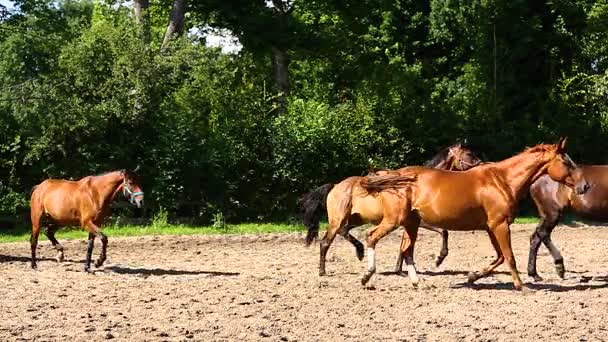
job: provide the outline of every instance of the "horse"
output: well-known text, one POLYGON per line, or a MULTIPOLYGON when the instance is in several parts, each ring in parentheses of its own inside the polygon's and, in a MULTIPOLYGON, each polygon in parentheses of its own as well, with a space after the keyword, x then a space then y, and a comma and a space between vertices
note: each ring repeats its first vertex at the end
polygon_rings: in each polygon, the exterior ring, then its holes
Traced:
MULTIPOLYGON (((329 225, 320 245, 320 262, 319 275, 325 275, 326 254, 337 232, 354 246, 359 260, 364 257, 364 247, 362 243, 349 233, 355 227, 369 223, 378 224, 382 219, 382 212, 381 207, 374 197, 366 195, 358 184, 364 177, 356 176, 348 178, 337 184, 326 184, 303 196, 300 201, 304 211, 304 222, 308 229, 305 243, 308 247, 318 235, 319 223, 324 201, 326 205, 329 225)), ((477 165, 480 161, 471 150, 462 143, 457 143, 443 149, 434 157, 425 164, 429 167, 450 170, 465 170, 477 165)), ((372 174, 386 174, 392 172, 399 172, 400 169, 395 171, 385 170, 373 171, 372 174)), ((425 228, 442 233, 442 231, 425 224, 425 228)))
POLYGON ((109 213, 109 205, 120 190, 130 203, 141 209, 144 203, 144 193, 140 184, 139 179, 135 173, 138 168, 132 171, 123 170, 109 172, 94 176, 88 176, 76 181, 57 179, 48 179, 39 184, 34 186, 30 201, 32 229, 30 241, 31 247, 31 268, 36 270, 36 250, 42 219, 45 218, 45 234, 58 252, 56 260, 61 263, 64 258, 63 248, 54 235, 60 226, 73 225, 79 225, 89 232, 84 270, 89 273, 95 237, 99 237, 102 243, 102 250, 94 267, 101 267, 106 259, 107 245, 108 241, 107 237, 100 229, 103 220, 109 213))
POLYGON ((523 285, 518 273, 511 247, 510 226, 514 219, 517 204, 533 182, 546 173, 553 180, 573 188, 577 194, 584 194, 590 187, 582 172, 565 152, 566 139, 562 138, 557 144, 541 144, 531 147, 512 157, 499 162, 487 163, 465 171, 457 172, 418 167, 409 167, 397 174, 392 174, 365 178, 359 184, 365 191, 378 197, 384 212, 382 222, 368 232, 367 241, 368 268, 361 280, 362 285, 367 284, 375 272, 375 247, 378 241, 393 230, 401 226, 405 228, 400 249, 404 255, 410 280, 415 286, 419 281, 414 263, 413 254, 419 225, 421 220, 438 227, 450 230, 486 230, 497 255, 495 260, 487 267, 468 274, 468 282, 472 283, 480 278, 488 276, 493 270, 506 261, 510 269, 515 290, 521 290, 523 285))
POLYGON ((563 279, 565 275, 564 261, 560 252, 551 240, 551 232, 560 221, 567 210, 573 213, 580 218, 599 221, 608 221, 608 201, 608 165, 582 165, 580 168, 584 176, 592 186, 584 195, 578 195, 569 188, 546 177, 541 177, 530 187, 530 194, 537 208, 541 220, 531 237, 528 265, 528 275, 536 281, 541 281, 542 277, 538 275, 536 268, 536 259, 541 242, 547 247, 554 260, 555 268, 559 277, 563 279))

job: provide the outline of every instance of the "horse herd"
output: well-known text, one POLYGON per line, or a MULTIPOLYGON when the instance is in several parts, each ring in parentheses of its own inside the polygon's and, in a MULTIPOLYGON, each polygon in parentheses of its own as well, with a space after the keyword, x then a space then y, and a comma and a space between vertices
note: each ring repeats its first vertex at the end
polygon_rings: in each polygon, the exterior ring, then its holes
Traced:
MULTIPOLYGON (((360 282, 365 286, 376 271, 375 246, 387 234, 400 227, 404 229, 395 271, 401 272, 403 260, 413 285, 419 282, 414 261, 414 250, 419 226, 442 234, 443 246, 435 264, 440 265, 447 255, 448 230, 486 230, 496 253, 496 259, 485 268, 469 273, 468 281, 473 282, 488 275, 505 261, 510 269, 515 289, 522 289, 522 284, 512 252, 509 225, 513 222, 517 204, 528 191, 537 206, 541 221, 531 238, 528 272, 536 281, 541 279, 536 270, 536 255, 541 243, 545 244, 553 256, 558 274, 563 277, 565 272, 563 258, 550 239, 551 232, 568 207, 581 216, 604 220, 608 217, 608 166, 577 166, 565 152, 566 139, 562 138, 557 144, 539 144, 503 161, 484 163, 464 144, 459 143, 446 148, 423 166, 412 166, 394 170, 373 171, 362 177, 350 177, 336 184, 326 184, 303 196, 300 201, 304 214, 304 223, 308 229, 305 245, 310 245, 318 234, 320 219, 326 208, 328 222, 327 231, 320 243, 319 275, 325 275, 326 254, 337 233, 354 245, 358 259, 362 260, 365 254, 364 245, 349 233, 352 228, 369 223, 376 225, 368 233, 366 242, 368 267, 360 282)), ((31 197, 31 267, 36 269, 36 249, 41 226, 58 253, 57 260, 63 261, 63 248, 54 235, 60 226, 79 225, 89 232, 84 270, 89 272, 95 237, 99 237, 103 247, 94 266, 99 267, 105 262, 108 239, 99 227, 109 211, 109 205, 120 191, 134 206, 143 207, 144 193, 135 171, 120 170, 87 177, 77 181, 49 179, 34 187, 31 197)))

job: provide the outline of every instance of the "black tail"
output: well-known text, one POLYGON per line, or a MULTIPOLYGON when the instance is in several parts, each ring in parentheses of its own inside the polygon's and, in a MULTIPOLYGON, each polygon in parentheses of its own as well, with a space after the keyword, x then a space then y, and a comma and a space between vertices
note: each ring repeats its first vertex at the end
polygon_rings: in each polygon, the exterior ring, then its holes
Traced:
POLYGON ((305 194, 298 200, 299 206, 303 214, 303 221, 308 230, 305 243, 307 247, 317 238, 319 229, 319 223, 323 214, 323 210, 326 209, 326 202, 328 194, 334 186, 334 184, 329 183, 321 186, 310 192, 305 194))

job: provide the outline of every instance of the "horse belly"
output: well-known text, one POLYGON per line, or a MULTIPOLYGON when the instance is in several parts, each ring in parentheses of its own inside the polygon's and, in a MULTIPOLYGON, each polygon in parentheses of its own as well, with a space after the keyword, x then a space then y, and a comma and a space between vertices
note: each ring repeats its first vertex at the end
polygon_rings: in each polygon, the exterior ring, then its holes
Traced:
POLYGON ((370 196, 356 198, 353 202, 353 205, 351 211, 351 215, 356 214, 360 216, 360 220, 365 223, 369 223, 378 224, 382 221, 383 217, 383 208, 380 201, 378 197, 370 196))
POLYGON ((44 213, 59 225, 63 225, 80 224, 80 216, 79 209, 76 205, 72 199, 61 196, 48 196, 44 201, 44 213))
POLYGON ((487 216, 481 207, 467 204, 466 201, 436 201, 434 205, 425 206, 416 209, 421 219, 426 223, 449 230, 476 230, 485 229, 487 222, 487 216))

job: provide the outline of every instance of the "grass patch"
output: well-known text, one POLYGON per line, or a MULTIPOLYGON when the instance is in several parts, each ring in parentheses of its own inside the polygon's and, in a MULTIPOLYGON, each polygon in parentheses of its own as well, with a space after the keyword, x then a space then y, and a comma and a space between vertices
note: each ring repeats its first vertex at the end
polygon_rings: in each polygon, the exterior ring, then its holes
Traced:
MULTIPOLYGON (((227 225, 221 228, 217 228, 212 226, 201 226, 179 225, 168 224, 143 226, 137 225, 107 226, 103 227, 103 232, 110 237, 157 235, 193 235, 244 234, 277 233, 299 232, 305 230, 304 225, 288 224, 281 224, 269 223, 265 224, 245 223, 247 224, 227 225)), ((29 241, 30 233, 30 227, 22 227, 9 230, 0 230, 0 243, 29 241)), ((79 228, 73 228, 67 227, 55 233, 58 240, 86 239, 89 233, 79 228)), ((41 232, 39 241, 47 240, 46 236, 41 232)))
MULTIPOLYGON (((134 225, 115 225, 103 227, 103 232, 110 237, 120 237, 154 235, 194 235, 247 234, 280 233, 300 232, 305 231, 305 227, 300 224, 266 223, 262 224, 256 223, 248 223, 232 225, 228 224, 220 228, 212 226, 202 226, 180 225, 161 223, 163 224, 156 223, 148 226, 134 225)), ((0 228, 0 243, 17 242, 24 242, 29 241, 30 233, 30 227, 21 227, 8 230, 0 228)), ((56 237, 61 240, 87 239, 88 233, 83 230, 75 227, 69 227, 61 230, 56 233, 56 237)), ((535 224, 539 222, 538 217, 526 216, 515 218, 515 224, 535 224)), ((42 232, 39 237, 39 241, 44 241, 48 239, 42 232)), ((324 230, 326 223, 321 223, 321 230, 324 230)))
POLYGON ((516 218, 514 223, 519 224, 535 224, 539 223, 539 218, 534 216, 522 216, 520 217, 516 217, 516 218))

